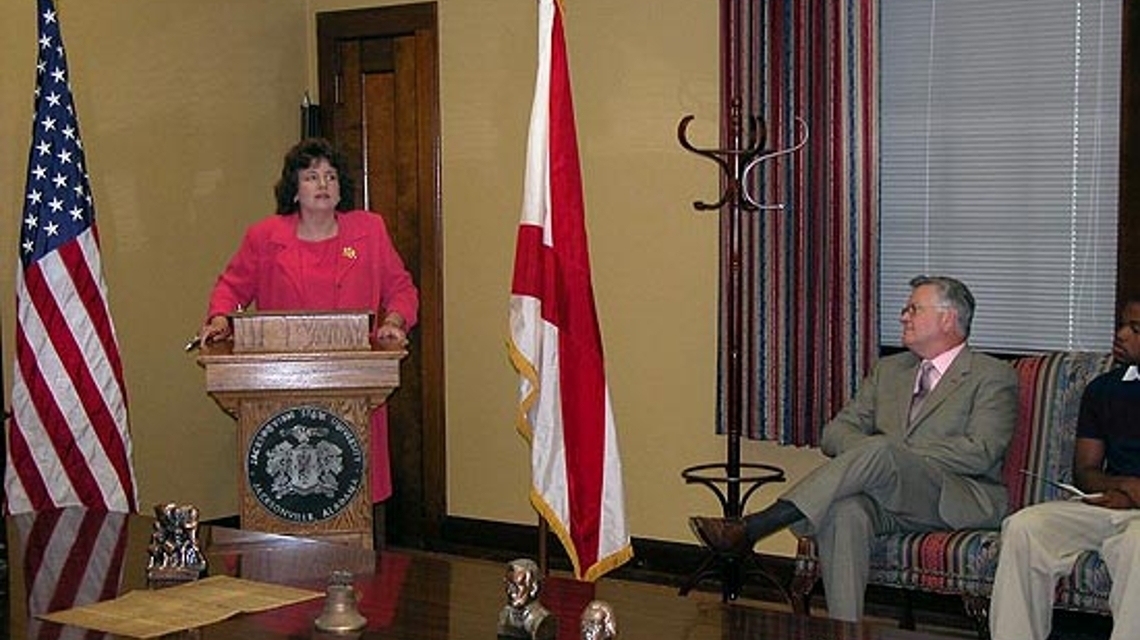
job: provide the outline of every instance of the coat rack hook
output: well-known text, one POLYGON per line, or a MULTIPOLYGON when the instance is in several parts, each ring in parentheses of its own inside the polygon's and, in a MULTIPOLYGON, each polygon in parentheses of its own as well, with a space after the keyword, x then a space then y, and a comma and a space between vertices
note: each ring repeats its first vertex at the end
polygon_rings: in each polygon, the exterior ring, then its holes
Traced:
POLYGON ((750 174, 760 163, 793 153, 803 148, 807 143, 809 136, 807 124, 803 118, 796 116, 795 120, 800 136, 799 140, 791 147, 781 150, 767 151, 748 161, 743 170, 740 177, 741 193, 747 203, 757 210, 779 210, 785 208, 783 203, 773 205, 761 204, 758 198, 753 196, 748 187, 750 174))
MULTIPOLYGON (((763 142, 763 124, 754 116, 749 117, 750 124, 746 146, 740 149, 708 148, 697 147, 690 142, 687 129, 696 116, 690 114, 683 117, 678 126, 677 136, 680 145, 689 152, 709 159, 716 163, 726 179, 726 185, 718 200, 712 203, 695 201, 692 206, 699 211, 717 210, 734 200, 741 201, 741 187, 739 179, 735 174, 742 160, 746 161, 758 153, 763 142)), ((738 124, 739 117, 734 117, 738 124)))
MULTIPOLYGON (((747 182, 751 172, 762 162, 796 152, 806 144, 808 137, 807 123, 801 118, 796 117, 797 128, 801 135, 799 141, 791 147, 783 150, 761 150, 766 137, 766 128, 757 116, 750 116, 746 144, 741 148, 704 148, 693 145, 689 140, 688 127, 696 117, 690 114, 683 117, 678 125, 677 135, 679 143, 687 151, 706 158, 716 163, 725 179, 725 186, 716 202, 694 201, 693 206, 697 211, 719 210, 731 202, 748 211, 782 209, 784 204, 770 205, 762 204, 748 191, 747 182)), ((741 124, 738 110, 733 109, 734 128, 739 130, 741 124)))

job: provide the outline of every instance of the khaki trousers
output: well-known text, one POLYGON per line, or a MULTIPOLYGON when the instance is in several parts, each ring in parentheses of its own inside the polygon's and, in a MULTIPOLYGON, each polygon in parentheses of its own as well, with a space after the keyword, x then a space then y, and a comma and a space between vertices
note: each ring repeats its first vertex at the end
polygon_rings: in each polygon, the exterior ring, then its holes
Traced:
POLYGON ((863 617, 864 597, 870 570, 870 548, 874 535, 905 530, 920 531, 947 528, 938 511, 943 471, 935 464, 886 438, 872 438, 824 463, 780 497, 795 504, 807 518, 791 528, 799 535, 814 534, 820 551, 821 572, 829 618, 856 622, 863 617))
POLYGON ((1104 559, 1112 580, 1110 604, 1114 619, 1111 640, 1134 640, 1140 633, 1140 551, 1140 509, 1114 510, 1075 501, 1062 500, 1029 506, 1011 515, 1003 522, 998 565, 990 605, 990 627, 992 640, 1046 640, 1051 630, 1055 585, 1059 578, 1070 572, 1077 557, 1082 551, 1098 551, 1104 559))

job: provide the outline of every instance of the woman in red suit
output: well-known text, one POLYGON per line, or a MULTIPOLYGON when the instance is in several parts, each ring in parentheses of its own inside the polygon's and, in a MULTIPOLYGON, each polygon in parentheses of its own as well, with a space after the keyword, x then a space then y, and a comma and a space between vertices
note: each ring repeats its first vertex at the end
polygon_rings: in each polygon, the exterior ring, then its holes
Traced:
MULTIPOLYGON (((262 311, 344 310, 374 310, 379 320, 373 335, 378 339, 406 345, 407 331, 417 322, 418 292, 388 234, 382 216, 353 207, 353 187, 342 157, 326 139, 312 138, 301 141, 285 154, 281 175, 275 187, 277 213, 250 226, 240 246, 217 281, 210 298, 206 322, 198 335, 203 343, 228 338, 233 331, 227 314, 253 307, 262 311)), ((372 501, 381 502, 391 495, 386 412, 382 406, 372 415, 371 460, 372 501)))

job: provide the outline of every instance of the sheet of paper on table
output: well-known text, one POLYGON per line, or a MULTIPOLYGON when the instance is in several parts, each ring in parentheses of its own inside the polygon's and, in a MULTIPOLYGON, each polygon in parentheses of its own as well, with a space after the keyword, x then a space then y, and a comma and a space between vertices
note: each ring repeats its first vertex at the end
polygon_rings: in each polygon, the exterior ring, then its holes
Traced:
POLYGON ((150 638, 219 622, 237 614, 263 611, 322 597, 323 593, 314 591, 264 583, 226 576, 215 576, 164 589, 132 591, 115 599, 41 615, 43 620, 138 638, 150 638))

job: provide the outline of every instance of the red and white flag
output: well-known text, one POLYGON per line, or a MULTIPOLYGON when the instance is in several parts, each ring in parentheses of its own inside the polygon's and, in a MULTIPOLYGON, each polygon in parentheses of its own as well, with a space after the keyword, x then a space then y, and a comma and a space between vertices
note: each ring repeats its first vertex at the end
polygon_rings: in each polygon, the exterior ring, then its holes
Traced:
POLYGON ((510 309, 510 357, 521 378, 517 429, 530 442, 532 457, 532 503, 566 547, 577 578, 592 581, 633 557, 626 520, 619 448, 604 368, 603 350, 593 295, 586 234, 582 184, 561 9, 554 0, 539 0, 538 70, 529 131, 523 211, 518 232, 510 309))
POLYGON ((51 0, 38 0, 39 49, 32 140, 20 228, 19 269, 16 285, 16 340, 11 422, 8 437, 5 491, 8 513, 20 513, 73 505, 122 512, 137 511, 127 414, 127 403, 117 342, 107 304, 92 195, 70 87, 65 53, 57 14, 51 0))

